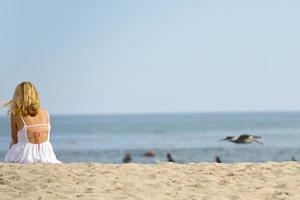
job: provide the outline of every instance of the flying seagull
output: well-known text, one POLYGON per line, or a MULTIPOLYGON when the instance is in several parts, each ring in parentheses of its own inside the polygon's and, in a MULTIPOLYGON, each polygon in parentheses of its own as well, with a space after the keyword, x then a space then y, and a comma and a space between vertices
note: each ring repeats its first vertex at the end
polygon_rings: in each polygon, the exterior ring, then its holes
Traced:
POLYGON ((239 144, 249 144, 253 142, 259 143, 260 144, 264 144, 260 141, 256 139, 261 138, 261 136, 251 135, 241 135, 237 136, 228 136, 225 138, 218 141, 225 141, 227 140, 234 143, 239 144))

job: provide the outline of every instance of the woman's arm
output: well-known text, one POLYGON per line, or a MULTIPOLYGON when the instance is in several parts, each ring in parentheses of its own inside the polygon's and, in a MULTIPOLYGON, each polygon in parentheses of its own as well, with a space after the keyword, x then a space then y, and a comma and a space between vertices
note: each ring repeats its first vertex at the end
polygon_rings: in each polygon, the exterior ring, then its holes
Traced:
POLYGON ((16 122, 16 117, 13 115, 11 115, 11 133, 12 141, 11 145, 14 144, 16 144, 18 141, 17 134, 18 128, 16 122))

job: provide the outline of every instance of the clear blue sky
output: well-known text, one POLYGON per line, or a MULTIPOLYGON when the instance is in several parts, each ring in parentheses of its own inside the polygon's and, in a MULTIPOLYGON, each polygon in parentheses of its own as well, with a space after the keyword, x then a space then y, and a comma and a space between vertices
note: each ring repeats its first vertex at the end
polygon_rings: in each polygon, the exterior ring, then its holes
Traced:
POLYGON ((37 86, 42 100, 42 105, 55 114, 84 114, 168 112, 199 112, 289 110, 300 110, 300 1, 266 1, 262 0, 240 1, 197 1, 182 0, 150 1, 134 0, 104 1, 96 0, 82 1, 52 0, 46 1, 0 0, 0 100, 10 99, 17 84, 22 81, 29 80, 37 86))

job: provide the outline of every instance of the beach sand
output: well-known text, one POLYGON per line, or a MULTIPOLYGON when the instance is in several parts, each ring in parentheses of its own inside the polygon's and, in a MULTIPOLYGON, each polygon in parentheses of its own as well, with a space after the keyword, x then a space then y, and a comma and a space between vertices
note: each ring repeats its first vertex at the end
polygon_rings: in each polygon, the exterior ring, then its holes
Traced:
POLYGON ((29 164, 25 165, 0 163, 0 200, 25 199, 92 199, 123 200, 127 199, 172 200, 194 200, 199 199, 208 200, 212 199, 219 200, 223 200, 227 199, 232 200, 254 200, 258 199, 273 200, 279 200, 287 199, 296 200, 300 199, 300 163, 294 162, 284 162, 280 163, 269 162, 265 163, 250 163, 216 164, 212 163, 182 164, 164 163, 149 165, 151 164, 122 164, 120 165, 114 164, 80 163, 60 164, 29 164))

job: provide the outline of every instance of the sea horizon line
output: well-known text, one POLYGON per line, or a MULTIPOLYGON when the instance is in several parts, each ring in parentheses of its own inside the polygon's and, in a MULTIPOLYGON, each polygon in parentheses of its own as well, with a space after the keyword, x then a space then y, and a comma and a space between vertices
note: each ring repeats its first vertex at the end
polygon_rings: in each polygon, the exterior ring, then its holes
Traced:
MULTIPOLYGON (((287 114, 300 113, 300 110, 243 110, 239 111, 184 111, 164 112, 120 112, 92 113, 51 113, 53 114, 49 113, 53 116, 145 116, 150 115, 148 116, 159 115, 204 115, 225 114, 276 114, 274 113, 283 114, 287 114)), ((2 113, 1 112, 0 117, 6 117, 7 115, 6 113, 2 113)))

